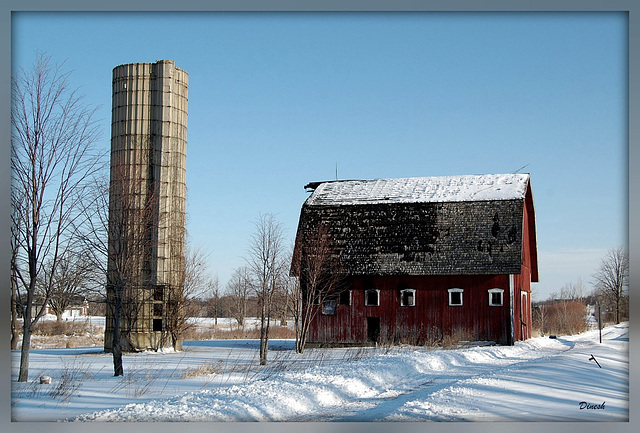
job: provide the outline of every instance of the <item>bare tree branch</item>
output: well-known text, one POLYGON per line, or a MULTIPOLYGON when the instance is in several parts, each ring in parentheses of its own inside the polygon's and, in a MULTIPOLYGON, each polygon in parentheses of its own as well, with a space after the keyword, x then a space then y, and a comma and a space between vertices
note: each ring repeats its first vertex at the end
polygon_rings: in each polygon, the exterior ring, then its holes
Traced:
POLYGON ((297 318, 296 325, 296 351, 302 354, 307 339, 310 326, 318 312, 329 302, 337 302, 341 286, 341 280, 339 268, 339 261, 329 232, 325 226, 320 225, 313 231, 300 236, 294 250, 292 262, 292 273, 299 278, 292 294, 294 299, 293 306, 293 315, 297 318))
POLYGON ((244 266, 235 270, 230 279, 227 285, 227 290, 232 300, 231 310, 233 316, 237 323, 238 327, 244 329, 245 320, 247 316, 249 292, 250 288, 252 285, 250 272, 248 267, 244 266))
POLYGON ((283 229, 272 214, 261 215, 255 225, 255 231, 252 235, 247 259, 247 264, 252 276, 253 290, 258 300, 260 311, 260 365, 266 365, 268 349, 269 329, 272 312, 272 304, 273 296, 282 280, 282 276, 286 268, 283 253, 283 229))
POLYGON ((619 247, 608 251, 607 255, 602 260, 599 268, 593 276, 595 283, 596 290, 605 304, 610 307, 615 309, 616 319, 616 323, 620 323, 621 319, 621 309, 624 303, 628 289, 629 259, 628 250, 619 247))
POLYGON ((99 134, 93 117, 95 113, 70 86, 68 72, 63 72, 62 65, 52 64, 49 58, 39 53, 31 70, 21 70, 12 80, 12 154, 11 158, 12 174, 12 186, 16 199, 12 203, 12 223, 16 226, 14 273, 16 283, 25 296, 23 312, 23 337, 20 366, 19 381, 26 381, 28 377, 28 357, 31 333, 34 325, 43 316, 45 304, 49 301, 55 273, 61 256, 71 253, 75 235, 73 225, 80 216, 79 209, 84 198, 84 187, 89 179, 103 168, 103 154, 97 152, 94 146, 99 134), (42 283, 43 303, 37 311, 32 311, 38 282, 42 283))

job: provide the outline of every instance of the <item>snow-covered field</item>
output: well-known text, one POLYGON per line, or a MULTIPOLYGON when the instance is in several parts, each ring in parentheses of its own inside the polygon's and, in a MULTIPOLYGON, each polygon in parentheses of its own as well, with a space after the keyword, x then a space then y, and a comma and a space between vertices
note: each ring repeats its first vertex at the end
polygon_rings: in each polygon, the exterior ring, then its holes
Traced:
POLYGON ((253 340, 218 340, 185 342, 183 352, 145 353, 125 355, 125 377, 112 377, 111 357, 99 347, 31 350, 30 382, 16 383, 19 351, 12 352, 12 418, 16 421, 64 420, 79 421, 462 421, 627 421, 629 417, 629 329, 627 323, 603 329, 602 343, 598 343, 598 330, 559 339, 536 338, 508 347, 499 346, 446 350, 429 350, 415 347, 326 349, 308 350, 302 355, 294 354, 292 340, 271 340, 268 366, 257 366, 258 343, 253 340), (52 377, 51 385, 39 385, 38 378, 45 374, 52 377))

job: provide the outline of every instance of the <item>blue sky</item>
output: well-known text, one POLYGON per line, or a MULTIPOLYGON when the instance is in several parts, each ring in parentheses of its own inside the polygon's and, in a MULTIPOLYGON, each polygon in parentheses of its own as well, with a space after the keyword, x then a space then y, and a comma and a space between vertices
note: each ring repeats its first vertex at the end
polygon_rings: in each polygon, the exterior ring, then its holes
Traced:
POLYGON ((587 290, 591 290, 591 275, 608 249, 627 243, 627 15, 621 13, 63 13, 20 13, 12 14, 12 69, 32 64, 36 50, 44 51, 73 71, 71 78, 90 103, 101 106, 98 114, 103 126, 102 147, 110 148, 111 71, 118 64, 172 59, 190 74, 187 160, 188 228, 192 243, 209 251, 210 268, 224 286, 234 269, 242 265, 254 223, 261 213, 274 213, 285 228, 287 242, 293 242, 301 205, 308 195, 303 188, 306 182, 336 178, 354 179, 514 172, 522 167, 531 177, 537 222, 540 283, 534 284, 534 299, 542 299, 581 278, 587 290))

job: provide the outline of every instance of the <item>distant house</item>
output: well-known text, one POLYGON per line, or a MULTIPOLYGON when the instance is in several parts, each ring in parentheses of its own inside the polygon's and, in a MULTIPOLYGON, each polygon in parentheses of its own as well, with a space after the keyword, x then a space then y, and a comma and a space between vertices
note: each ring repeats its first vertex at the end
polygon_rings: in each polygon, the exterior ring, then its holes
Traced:
POLYGON ((474 339, 508 345, 531 337, 531 282, 538 282, 535 215, 529 174, 506 174, 316 182, 305 186, 313 192, 302 207, 296 239, 296 248, 301 248, 305 238, 322 226, 329 232, 339 264, 336 268, 345 283, 342 290, 323 304, 315 306, 317 312, 310 328, 308 342, 317 344, 370 343, 385 340, 415 342, 444 337, 460 331, 474 339))
POLYGON ((82 304, 78 305, 72 305, 68 307, 65 310, 63 314, 63 318, 68 317, 70 318, 88 316, 89 314, 89 302, 85 299, 82 304))

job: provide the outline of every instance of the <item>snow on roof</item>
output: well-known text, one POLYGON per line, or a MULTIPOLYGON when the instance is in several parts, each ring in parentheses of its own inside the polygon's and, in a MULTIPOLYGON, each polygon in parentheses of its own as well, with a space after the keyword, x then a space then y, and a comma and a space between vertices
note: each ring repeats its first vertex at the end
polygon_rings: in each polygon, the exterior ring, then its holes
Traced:
POLYGON ((526 190, 529 179, 529 174, 489 174, 487 175, 472 175, 365 180, 331 181, 319 183, 307 201, 306 205, 346 205, 388 203, 463 202, 468 201, 488 201, 521 199, 525 197, 526 190))

